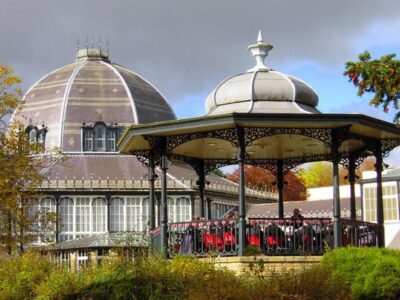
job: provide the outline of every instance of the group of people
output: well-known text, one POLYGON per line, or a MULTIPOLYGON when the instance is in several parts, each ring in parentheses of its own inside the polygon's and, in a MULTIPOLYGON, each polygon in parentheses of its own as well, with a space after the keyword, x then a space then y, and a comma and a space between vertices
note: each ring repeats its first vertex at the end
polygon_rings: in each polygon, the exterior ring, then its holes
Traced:
MULTIPOLYGON (((206 232, 190 226, 178 238, 179 248, 178 252, 182 254, 208 251, 212 250, 221 251, 234 252, 236 244, 236 226, 231 224, 224 225, 211 225, 206 232)), ((287 235, 278 225, 270 226, 262 229, 249 226, 246 234, 248 243, 257 247, 264 248, 274 247, 274 249, 287 247, 287 235)), ((303 225, 304 218, 301 214, 299 209, 295 207, 291 220, 291 244, 300 245, 304 240, 307 233, 303 225)), ((222 219, 233 219, 237 218, 237 212, 227 212, 222 219)), ((194 217, 192 221, 202 221, 201 217, 194 217)))

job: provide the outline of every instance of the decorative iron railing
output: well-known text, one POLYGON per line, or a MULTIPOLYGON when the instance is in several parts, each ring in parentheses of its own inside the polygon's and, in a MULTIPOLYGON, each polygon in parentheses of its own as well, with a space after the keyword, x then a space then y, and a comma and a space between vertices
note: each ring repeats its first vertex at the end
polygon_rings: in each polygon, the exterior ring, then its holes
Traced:
POLYGON ((330 247, 333 242, 333 229, 331 220, 328 218, 306 218, 302 219, 282 218, 250 218, 249 221, 247 236, 247 244, 259 248, 261 253, 265 255, 320 255, 324 253, 325 247, 330 247))
MULTIPOLYGON (((134 189, 139 190, 147 190, 150 188, 149 181, 144 178, 105 178, 107 179, 97 178, 73 178, 61 178, 44 180, 41 185, 41 190, 122 190, 130 190, 134 189)), ((211 180, 205 187, 206 191, 236 195, 238 194, 238 185, 225 183, 222 181, 211 180)), ((195 179, 185 179, 167 179, 167 188, 170 190, 194 190, 199 189, 195 179)), ((278 197, 276 192, 265 189, 254 189, 246 188, 246 194, 247 196, 265 199, 277 199, 278 197)), ((161 180, 156 180, 154 185, 156 189, 161 189, 161 180)))
POLYGON ((169 254, 171 257, 179 254, 183 255, 206 256, 210 255, 223 256, 232 256, 237 254, 237 241, 236 243, 238 229, 237 224, 237 219, 225 219, 221 220, 214 220, 194 221, 169 224, 169 254))
POLYGON ((373 223, 356 220, 345 219, 341 219, 342 239, 342 245, 345 246, 366 247, 371 246, 378 246, 380 227, 380 225, 376 223, 373 223))

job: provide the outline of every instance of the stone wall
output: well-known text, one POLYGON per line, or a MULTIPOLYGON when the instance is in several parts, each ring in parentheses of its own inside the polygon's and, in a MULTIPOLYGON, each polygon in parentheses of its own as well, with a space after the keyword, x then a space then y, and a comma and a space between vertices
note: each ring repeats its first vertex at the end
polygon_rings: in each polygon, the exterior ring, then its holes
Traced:
POLYGON ((270 276, 276 273, 298 271, 319 263, 323 257, 320 256, 245 256, 241 257, 229 257, 207 258, 202 258, 201 260, 210 262, 215 264, 216 267, 221 268, 225 268, 233 271, 239 275, 246 273, 255 275, 270 276))

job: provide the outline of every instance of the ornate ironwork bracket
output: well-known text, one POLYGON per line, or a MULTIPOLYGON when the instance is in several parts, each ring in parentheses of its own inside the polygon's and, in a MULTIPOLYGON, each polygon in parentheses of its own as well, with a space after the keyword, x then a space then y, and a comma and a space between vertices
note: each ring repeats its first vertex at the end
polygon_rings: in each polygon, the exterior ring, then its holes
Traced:
POLYGON ((201 132, 197 132, 188 134, 166 137, 167 145, 167 149, 169 153, 176 147, 192 140, 204 138, 215 138, 224 140, 229 142, 235 147, 239 147, 238 137, 236 132, 236 128, 231 128, 227 129, 223 129, 210 131, 201 132))
POLYGON ((382 142, 381 143, 382 155, 384 158, 388 157, 389 154, 391 150, 393 150, 395 147, 400 146, 400 139, 384 139, 380 141, 382 142))
POLYGON ((252 142, 258 139, 275 135, 283 134, 292 135, 299 135, 308 137, 322 141, 326 147, 331 147, 331 135, 332 129, 326 128, 282 128, 252 127, 244 128, 245 136, 245 142, 246 146, 252 145, 252 142))

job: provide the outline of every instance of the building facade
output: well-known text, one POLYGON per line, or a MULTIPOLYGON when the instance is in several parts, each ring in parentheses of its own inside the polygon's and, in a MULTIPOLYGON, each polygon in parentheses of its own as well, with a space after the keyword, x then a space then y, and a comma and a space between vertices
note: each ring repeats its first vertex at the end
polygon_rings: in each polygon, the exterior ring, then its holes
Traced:
MULTIPOLYGON (((77 239, 109 232, 144 232, 148 230, 149 220, 149 193, 148 170, 145 161, 130 155, 122 155, 117 151, 116 144, 123 131, 129 125, 177 119, 172 108, 156 88, 137 74, 109 60, 108 52, 100 49, 87 48, 78 50, 75 62, 47 74, 31 87, 24 96, 25 106, 19 115, 13 116, 25 124, 30 141, 41 143, 43 150, 48 153, 57 148, 63 155, 41 171, 45 179, 39 190, 43 196, 33 209, 44 214, 53 212, 59 216, 60 222, 46 227, 38 240, 39 243, 51 243, 77 239)), ((168 174, 168 185, 171 191, 168 195, 168 208, 170 221, 179 222, 190 220, 200 212, 196 171, 188 165, 171 162, 168 174)), ((237 184, 210 173, 205 189, 207 217, 217 218, 237 206, 237 184)), ((275 201, 276 196, 273 192, 248 190, 248 197, 255 202, 275 201)), ((156 199, 159 196, 160 181, 155 179, 156 199)), ((159 203, 156 207, 156 225, 160 211, 159 203)))

